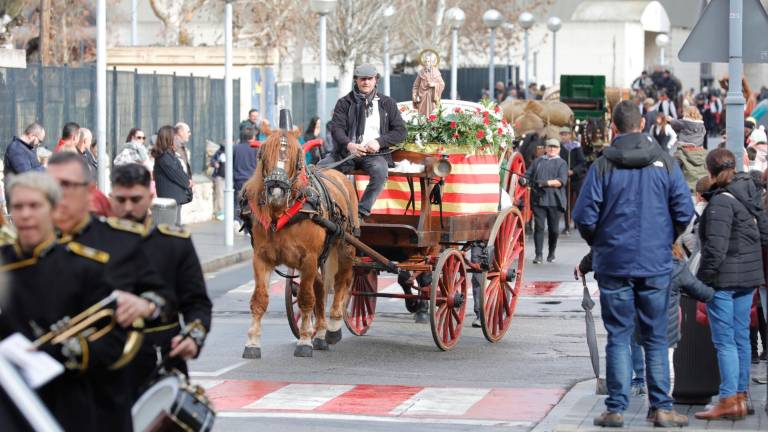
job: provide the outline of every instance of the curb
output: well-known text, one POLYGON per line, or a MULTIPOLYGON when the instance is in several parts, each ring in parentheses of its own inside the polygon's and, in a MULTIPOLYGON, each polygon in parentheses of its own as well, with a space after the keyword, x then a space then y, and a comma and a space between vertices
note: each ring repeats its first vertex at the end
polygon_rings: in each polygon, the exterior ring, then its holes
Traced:
POLYGON ((204 273, 208 273, 217 271, 222 269, 251 259, 253 255, 253 249, 249 246, 243 248, 209 260, 200 264, 204 273))
POLYGON ((572 412, 574 407, 585 397, 590 396, 595 396, 596 379, 592 378, 587 380, 576 383, 536 426, 530 432, 543 432, 572 430, 576 430, 581 422, 583 413, 577 413, 579 421, 575 423, 575 426, 570 428, 562 424, 563 420, 572 412))

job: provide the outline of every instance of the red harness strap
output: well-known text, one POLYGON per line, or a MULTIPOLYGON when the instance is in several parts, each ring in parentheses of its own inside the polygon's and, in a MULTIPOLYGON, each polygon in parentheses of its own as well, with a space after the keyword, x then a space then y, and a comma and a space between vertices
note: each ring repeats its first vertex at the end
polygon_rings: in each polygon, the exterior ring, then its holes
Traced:
POLYGON ((279 218, 275 224, 275 231, 279 231, 283 227, 299 212, 303 205, 306 201, 306 197, 296 201, 292 207, 288 209, 286 213, 279 217, 279 218))

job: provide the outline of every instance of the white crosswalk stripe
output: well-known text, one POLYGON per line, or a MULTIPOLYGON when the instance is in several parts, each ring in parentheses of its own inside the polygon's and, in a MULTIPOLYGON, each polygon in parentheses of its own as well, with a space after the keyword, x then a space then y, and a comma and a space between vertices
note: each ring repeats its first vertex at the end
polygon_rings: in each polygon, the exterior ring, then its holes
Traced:
POLYGON ((469 409, 487 395, 490 389, 454 388, 425 388, 401 404, 389 413, 392 415, 424 416, 429 415, 450 415, 461 416, 469 409))
POLYGON ((354 385, 335 385, 313 384, 290 384, 282 388, 267 395, 245 407, 247 409, 295 410, 313 410, 354 388, 354 385))

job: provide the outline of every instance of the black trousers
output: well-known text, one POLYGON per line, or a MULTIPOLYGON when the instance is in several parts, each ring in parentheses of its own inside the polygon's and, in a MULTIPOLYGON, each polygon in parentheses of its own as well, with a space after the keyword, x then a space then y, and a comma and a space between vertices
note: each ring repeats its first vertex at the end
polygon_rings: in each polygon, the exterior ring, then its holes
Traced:
POLYGON ((555 251, 559 234, 559 221, 563 213, 558 207, 552 206, 533 206, 534 220, 534 232, 535 254, 539 256, 543 255, 543 243, 545 220, 548 231, 548 251, 552 255, 555 251))

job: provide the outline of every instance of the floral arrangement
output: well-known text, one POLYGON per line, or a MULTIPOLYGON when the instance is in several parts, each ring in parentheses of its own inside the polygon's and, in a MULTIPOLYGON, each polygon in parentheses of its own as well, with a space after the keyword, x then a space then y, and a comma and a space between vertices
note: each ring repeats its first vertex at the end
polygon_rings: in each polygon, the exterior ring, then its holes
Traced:
POLYGON ((500 107, 491 101, 482 100, 479 107, 463 107, 459 106, 449 109, 445 109, 439 106, 435 113, 425 116, 403 105, 400 109, 406 122, 407 129, 406 150, 423 153, 461 153, 479 155, 494 154, 499 155, 506 147, 511 146, 514 138, 513 127, 504 120, 500 107))

